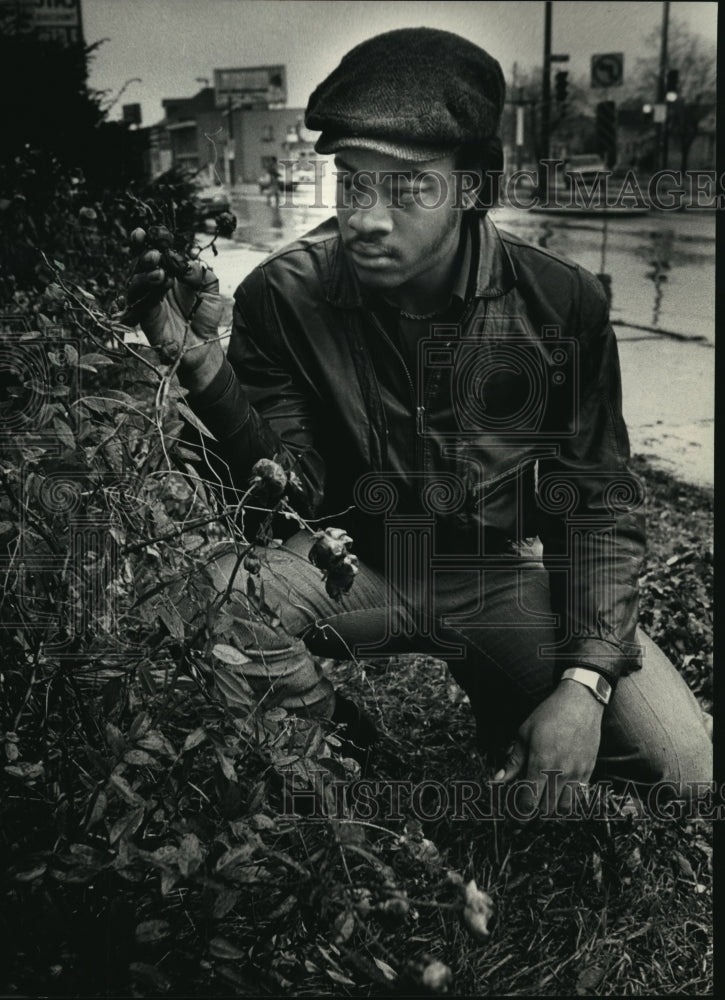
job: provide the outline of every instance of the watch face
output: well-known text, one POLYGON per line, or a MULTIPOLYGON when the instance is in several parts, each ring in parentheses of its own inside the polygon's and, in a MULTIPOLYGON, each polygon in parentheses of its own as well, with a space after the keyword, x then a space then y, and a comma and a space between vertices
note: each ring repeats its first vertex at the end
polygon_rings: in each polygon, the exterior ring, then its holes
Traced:
POLYGON ((598 694, 603 700, 608 701, 611 692, 611 688, 607 681, 603 677, 599 676, 597 680, 597 687, 596 689, 598 694))

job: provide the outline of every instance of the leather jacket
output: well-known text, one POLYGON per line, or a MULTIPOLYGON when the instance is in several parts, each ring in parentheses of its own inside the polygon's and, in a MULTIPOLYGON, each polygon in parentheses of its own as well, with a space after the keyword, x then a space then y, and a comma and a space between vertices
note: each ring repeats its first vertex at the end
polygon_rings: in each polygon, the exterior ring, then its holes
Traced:
POLYGON ((645 549, 642 483, 628 470, 629 442, 622 414, 618 353, 604 292, 596 276, 558 255, 499 230, 487 215, 473 225, 476 271, 458 323, 431 326, 431 335, 419 343, 417 373, 406 367, 411 393, 405 408, 411 425, 407 454, 391 447, 389 423, 370 349, 371 337, 389 344, 389 364, 406 364, 380 323, 349 262, 334 218, 269 257, 250 273, 235 292, 233 325, 227 360, 209 387, 187 401, 214 435, 234 487, 246 490, 252 465, 259 457, 276 457, 291 473, 289 501, 303 516, 342 525, 355 537, 355 549, 361 560, 382 565, 391 528, 406 522, 430 532, 432 559, 439 569, 477 567, 525 555, 538 537, 550 575, 553 611, 558 615, 557 665, 593 667, 614 683, 619 675, 640 667, 640 649, 635 640, 639 577, 645 549))

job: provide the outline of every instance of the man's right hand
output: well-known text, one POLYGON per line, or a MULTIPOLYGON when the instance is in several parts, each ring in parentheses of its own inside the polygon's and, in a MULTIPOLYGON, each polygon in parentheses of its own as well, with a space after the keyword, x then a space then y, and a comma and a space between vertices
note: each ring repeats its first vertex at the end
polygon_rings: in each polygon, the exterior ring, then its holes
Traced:
POLYGON ((131 250, 137 257, 136 267, 127 288, 127 307, 120 321, 129 326, 140 325, 150 344, 158 350, 163 362, 172 363, 182 354, 178 370, 179 380, 188 388, 198 391, 208 384, 219 369, 224 355, 217 338, 222 309, 218 280, 211 269, 198 260, 186 262, 167 247, 154 246, 147 232, 136 228, 131 235, 131 250), (182 273, 174 278, 172 270, 182 273))

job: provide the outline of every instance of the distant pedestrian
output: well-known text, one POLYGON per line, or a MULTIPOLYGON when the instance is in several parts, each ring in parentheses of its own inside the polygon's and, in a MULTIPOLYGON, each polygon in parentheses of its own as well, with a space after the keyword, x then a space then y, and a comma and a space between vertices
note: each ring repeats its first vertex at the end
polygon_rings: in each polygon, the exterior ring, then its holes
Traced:
POLYGON ((270 178, 270 183, 267 192, 267 204, 274 207, 275 209, 279 207, 279 198, 282 185, 279 168, 276 156, 272 156, 267 166, 267 172, 270 178))

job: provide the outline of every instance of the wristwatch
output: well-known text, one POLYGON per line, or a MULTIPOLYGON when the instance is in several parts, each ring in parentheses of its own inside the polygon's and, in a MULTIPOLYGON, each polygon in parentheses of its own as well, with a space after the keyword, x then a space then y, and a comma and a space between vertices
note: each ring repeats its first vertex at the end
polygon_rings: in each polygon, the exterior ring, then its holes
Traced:
POLYGON ((596 671, 580 667, 572 667, 563 671, 561 679, 570 679, 582 684, 589 688, 595 698, 602 704, 606 706, 610 700, 612 692, 611 684, 600 674, 596 671))

